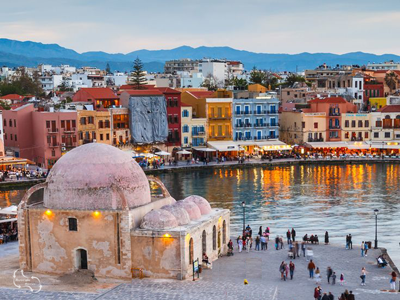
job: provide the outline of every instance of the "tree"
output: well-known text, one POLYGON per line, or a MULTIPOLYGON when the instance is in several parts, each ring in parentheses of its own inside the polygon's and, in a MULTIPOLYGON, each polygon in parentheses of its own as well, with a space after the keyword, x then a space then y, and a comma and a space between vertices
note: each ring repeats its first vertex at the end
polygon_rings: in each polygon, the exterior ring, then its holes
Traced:
POLYGON ((73 91, 73 89, 72 89, 67 81, 68 80, 63 79, 63 80, 59 86, 58 87, 59 91, 65 92, 68 91, 73 91))
POLYGON ((306 82, 305 77, 298 75, 294 73, 291 73, 286 79, 284 85, 287 87, 291 87, 297 82, 306 82))
POLYGON ((247 79, 234 77, 233 80, 233 85, 236 89, 241 90, 246 90, 248 88, 248 84, 246 80, 247 79))
POLYGON ((218 79, 210 74, 206 76, 206 77, 203 81, 201 85, 201 87, 205 87, 210 91, 215 91, 217 90, 219 86, 217 85, 219 84, 218 79))
POLYGON ((275 90, 277 88, 278 84, 278 79, 273 73, 269 72, 268 72, 265 74, 265 78, 262 84, 267 88, 270 90, 275 90))
POLYGON ((106 74, 111 74, 111 71, 109 63, 107 63, 106 68, 105 72, 106 70, 106 74))
POLYGON ((398 81, 398 76, 392 71, 388 73, 386 73, 384 80, 386 84, 389 88, 390 90, 390 94, 392 94, 392 91, 396 89, 398 81))
POLYGON ((43 92, 39 79, 39 75, 36 71, 32 74, 32 78, 27 74, 25 68, 19 68, 16 72, 12 78, 7 82, 0 82, 0 93, 3 95, 12 94, 28 95, 42 96, 43 92))
POLYGON ((114 86, 115 84, 115 82, 113 78, 112 77, 108 77, 106 80, 106 85, 107 87, 114 86))
POLYGON ((145 85, 146 80, 145 76, 145 72, 143 70, 143 64, 139 58, 138 58, 134 60, 133 71, 131 75, 132 77, 131 81, 137 90, 138 89, 145 89, 144 85, 145 85))
POLYGON ((261 71, 262 70, 257 70, 254 66, 250 74, 250 82, 254 84, 263 84, 266 78, 265 72, 261 71))

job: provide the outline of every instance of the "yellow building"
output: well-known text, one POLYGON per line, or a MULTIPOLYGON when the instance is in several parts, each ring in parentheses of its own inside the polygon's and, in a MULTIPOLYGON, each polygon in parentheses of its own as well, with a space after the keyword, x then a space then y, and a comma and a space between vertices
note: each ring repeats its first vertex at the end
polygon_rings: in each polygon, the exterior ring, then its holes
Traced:
POLYGON ((204 146, 207 141, 206 137, 207 127, 207 118, 193 118, 192 107, 189 105, 185 105, 183 104, 181 108, 181 143, 182 147, 189 147, 204 146))
POLYGON ((78 145, 94 142, 107 144, 111 144, 111 118, 109 110, 103 111, 77 110, 78 122, 78 145))
POLYGON ((252 85, 248 85, 248 91, 251 92, 265 93, 267 92, 267 88, 260 84, 250 84, 252 85))
POLYGON ((387 99, 384 97, 376 97, 374 98, 369 98, 370 105, 372 110, 375 111, 376 111, 387 105, 387 99))
POLYGON ((232 98, 210 98, 206 100, 207 122, 208 132, 207 141, 221 141, 232 140, 232 98))
POLYGON ((342 133, 342 141, 369 141, 371 138, 371 128, 370 113, 343 113, 341 123, 342 133))

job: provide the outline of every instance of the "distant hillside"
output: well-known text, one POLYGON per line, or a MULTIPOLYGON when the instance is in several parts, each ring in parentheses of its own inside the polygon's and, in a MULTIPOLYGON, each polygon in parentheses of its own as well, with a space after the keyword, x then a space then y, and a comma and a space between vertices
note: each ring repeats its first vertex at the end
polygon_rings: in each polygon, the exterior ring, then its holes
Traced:
POLYGON ((137 56, 144 62, 146 71, 155 72, 162 72, 164 62, 168 60, 185 58, 196 59, 207 57, 242 61, 248 71, 254 67, 276 71, 290 71, 312 69, 324 63, 333 66, 337 64, 353 64, 362 65, 372 62, 381 62, 391 60, 400 61, 400 56, 390 54, 378 55, 360 52, 347 53, 342 55, 327 53, 274 54, 262 53, 256 53, 242 50, 238 50, 228 47, 203 47, 193 48, 188 46, 184 46, 168 50, 139 50, 124 54, 119 53, 115 54, 111 54, 103 52, 91 52, 79 53, 73 50, 62 47, 56 44, 44 44, 30 41, 24 42, 6 39, 0 39, 0 63, 9 66, 36 66, 41 63, 57 65, 62 64, 69 64, 73 66, 79 67, 88 65, 103 68, 109 63, 112 70, 127 71, 131 70, 133 61, 137 56))

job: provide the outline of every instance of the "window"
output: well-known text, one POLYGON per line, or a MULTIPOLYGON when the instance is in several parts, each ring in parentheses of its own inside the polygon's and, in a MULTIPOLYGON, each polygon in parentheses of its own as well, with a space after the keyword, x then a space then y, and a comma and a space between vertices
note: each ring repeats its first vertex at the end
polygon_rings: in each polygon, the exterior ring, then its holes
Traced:
POLYGON ((100 134, 100 140, 103 141, 103 134, 100 134))
POLYGON ((318 127, 318 122, 315 122, 314 124, 314 128, 317 129, 318 127))
POLYGON ((188 125, 184 125, 182 130, 184 133, 188 133, 189 131, 189 126, 188 125))
MULTIPOLYGON (((80 124, 82 125, 86 125, 86 118, 85 117, 81 117, 80 120, 80 124)), ((50 128, 50 124, 49 127, 46 128, 50 128)))
POLYGON ((16 127, 16 119, 14 119, 14 127, 16 127))
POLYGON ((390 138, 391 137, 391 133, 389 132, 385 132, 385 138, 390 138))
POLYGON ((193 238, 191 238, 189 242, 189 264, 193 264, 194 251, 193 246, 193 238))
POLYGON ((54 156, 55 158, 55 150, 52 150, 51 154, 53 158, 54 156))
POLYGON ((351 125, 352 128, 356 127, 356 121, 354 120, 352 120, 351 125))
POLYGON ((69 227, 69 231, 77 231, 77 219, 75 218, 68 218, 69 227))
POLYGON ((207 231, 203 230, 202 237, 202 251, 203 253, 207 253, 206 238, 206 232, 207 231))
POLYGON ((305 129, 305 122, 302 122, 302 129, 305 129))
POLYGON ((174 115, 174 123, 179 123, 178 118, 178 116, 176 115, 174 115))
POLYGON ((17 141, 17 135, 15 135, 15 141, 17 141))
POLYGON ((61 120, 61 128, 65 128, 65 120, 61 120))
POLYGON ((3 124, 3 125, 5 128, 7 124, 6 119, 4 119, 3 124))
POLYGON ((12 127, 12 120, 10 118, 9 122, 9 126, 12 127))
POLYGON ((184 137, 184 144, 188 144, 188 137, 184 137))
POLYGON ((349 125, 349 120, 345 120, 345 127, 347 127, 348 129, 349 125))
POLYGON ((104 128, 104 125, 102 120, 101 119, 98 123, 98 127, 100 128, 104 128))
POLYGON ((379 132, 374 132, 374 138, 379 138, 379 132))
POLYGON ((359 128, 363 127, 363 123, 360 119, 358 122, 358 127, 361 127, 359 128))
POLYGON ((108 132, 106 135, 106 140, 110 140, 110 134, 108 132))
POLYGON ((182 117, 189 117, 189 113, 188 110, 183 110, 182 113, 182 117))
POLYGON ((366 140, 369 136, 368 132, 365 132, 364 138, 365 136, 366 140))
POLYGON ((213 250, 216 250, 216 227, 214 224, 213 229, 213 250))
POLYGON ((10 134, 10 139, 13 140, 13 136, 14 135, 10 134))
POLYGON ((79 132, 79 140, 83 140, 83 132, 79 132))
POLYGON ((94 117, 93 116, 89 116, 88 119, 88 124, 94 124, 94 117))
POLYGON ((364 127, 369 127, 369 121, 367 120, 365 120, 364 125, 364 127))
POLYGON ((76 120, 72 120, 72 127, 75 128, 76 128, 76 120))
POLYGON ((105 122, 104 126, 105 125, 104 127, 106 128, 110 128, 110 121, 109 120, 105 120, 104 124, 105 122))
POLYGON ((346 132, 345 134, 345 138, 348 139, 349 137, 349 132, 346 132))

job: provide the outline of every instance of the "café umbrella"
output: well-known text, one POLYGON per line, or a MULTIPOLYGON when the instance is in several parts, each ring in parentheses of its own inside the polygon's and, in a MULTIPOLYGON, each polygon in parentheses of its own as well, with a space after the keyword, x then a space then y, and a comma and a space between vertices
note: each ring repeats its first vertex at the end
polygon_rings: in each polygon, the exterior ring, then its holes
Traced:
POLYGON ((170 156, 171 154, 167 152, 163 151, 158 151, 160 152, 155 152, 156 155, 161 156, 170 156))
POLYGON ((185 150, 181 150, 176 153, 178 154, 184 155, 193 154, 189 151, 185 150))

